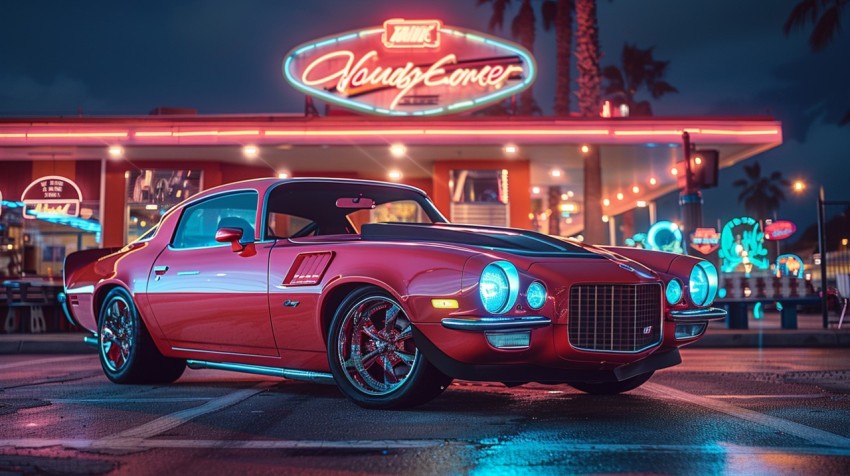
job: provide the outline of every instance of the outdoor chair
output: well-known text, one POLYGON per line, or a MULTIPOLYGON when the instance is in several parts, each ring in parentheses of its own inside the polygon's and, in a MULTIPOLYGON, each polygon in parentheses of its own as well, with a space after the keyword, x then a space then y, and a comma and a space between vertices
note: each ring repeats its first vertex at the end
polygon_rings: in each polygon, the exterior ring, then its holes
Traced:
POLYGON ((837 289, 838 305, 841 306, 841 313, 838 325, 838 329, 841 328, 847 310, 848 304, 850 301, 850 275, 846 274, 840 274, 836 276, 837 281, 836 285, 837 289))
POLYGON ((48 303, 48 297, 44 288, 32 285, 26 282, 14 281, 6 281, 5 287, 8 309, 4 325, 5 333, 13 333, 20 327, 22 331, 28 331, 34 333, 44 333, 47 327, 43 309, 48 303), (29 319, 28 325, 24 325, 24 317, 25 311, 29 319))

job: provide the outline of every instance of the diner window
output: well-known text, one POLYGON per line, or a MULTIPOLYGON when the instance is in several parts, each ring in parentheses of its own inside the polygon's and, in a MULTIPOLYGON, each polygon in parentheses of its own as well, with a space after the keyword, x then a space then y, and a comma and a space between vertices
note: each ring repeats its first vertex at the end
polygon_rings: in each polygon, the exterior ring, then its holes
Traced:
POLYGON ((202 187, 202 171, 196 170, 139 169, 126 172, 125 176, 127 181, 126 216, 127 223, 126 236, 126 242, 134 241, 156 225, 160 219, 169 209, 199 192, 202 187))
POLYGON ((258 196, 256 192, 238 192, 211 198, 185 208, 178 224, 172 244, 172 248, 193 248, 226 245, 215 241, 215 235, 218 228, 225 224, 229 227, 237 227, 243 229, 243 237, 253 239, 256 225, 256 216, 258 196))
POLYGON ((461 170, 451 170, 449 183, 451 195, 450 212, 452 222, 459 223, 498 226, 509 226, 508 171, 504 169, 496 170, 475 170, 463 169, 461 170))
POLYGON ((85 193, 74 193, 72 198, 64 196, 57 198, 50 194, 62 195, 56 190, 60 188, 66 191, 78 187, 75 183, 63 177, 52 176, 36 182, 29 188, 34 192, 27 195, 26 202, 4 196, 0 216, 0 281, 6 278, 41 277, 50 280, 61 279, 64 260, 68 254, 81 250, 101 247, 100 201, 98 197, 87 199, 95 185, 86 183, 83 189, 85 193))

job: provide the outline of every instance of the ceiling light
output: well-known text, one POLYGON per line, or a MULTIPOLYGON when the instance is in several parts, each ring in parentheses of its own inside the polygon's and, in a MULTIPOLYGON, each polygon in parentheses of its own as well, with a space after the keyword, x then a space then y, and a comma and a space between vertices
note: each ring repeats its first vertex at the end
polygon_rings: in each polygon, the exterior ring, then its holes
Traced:
POLYGON ((636 194, 640 192, 640 188, 636 185, 632 187, 632 192, 636 194))
POLYGON ((676 167, 672 167, 674 168, 671 168, 670 172, 673 176, 677 176, 678 174, 678 169, 676 167))
POLYGON ((541 190, 540 188, 541 187, 536 186, 532 187, 532 193, 535 194, 539 194, 541 190))
POLYGON ((514 155, 518 153, 518 146, 511 144, 507 144, 509 145, 505 145, 503 149, 504 153, 510 155, 514 155))
POLYGON ((561 196, 561 200, 568 200, 569 196, 568 194, 564 193, 562 193, 561 196))
POLYGON ((642 208, 647 206, 647 202, 642 200, 636 202, 637 206, 642 208))
POLYGON ((657 182, 656 178, 652 177, 649 181, 650 185, 656 185, 657 183, 657 182))
POLYGON ((610 222, 608 221, 610 220, 608 215, 603 215, 602 217, 602 221, 606 223, 610 222))
POLYGON ((568 197, 570 197, 570 198, 574 197, 574 192, 571 190, 570 189, 567 193, 568 197))
POLYGON ((616 196, 618 200, 623 200, 624 198, 624 194, 622 192, 618 192, 616 196))
POLYGON ((254 145, 247 145, 242 147, 243 156, 247 159, 251 160, 256 158, 259 154, 259 148, 254 145))
POLYGON ((390 180, 397 181, 401 179, 403 175, 402 174, 400 170, 395 169, 390 171, 389 170, 388 176, 390 180))
POLYGON ((550 171, 550 175, 553 177, 561 177, 562 173, 561 170, 557 169, 553 169, 550 171))
POLYGON ((590 150, 589 146, 587 145, 582 145, 580 149, 583 154, 587 154, 590 150))
POLYGON ((114 159, 121 158, 124 154, 124 150, 122 146, 118 145, 113 145, 108 148, 108 153, 111 158, 116 158, 114 159))
POLYGON ((278 178, 281 179, 286 179, 290 177, 290 175, 288 172, 284 171, 280 171, 279 173, 278 171, 278 178))
POLYGON ((603 206, 607 206, 606 207, 610 205, 610 200, 608 198, 604 198, 602 204, 603 202, 603 206))
POLYGON ((396 158, 401 158, 405 156, 407 152, 405 145, 398 143, 390 146, 390 151, 392 156, 396 158))

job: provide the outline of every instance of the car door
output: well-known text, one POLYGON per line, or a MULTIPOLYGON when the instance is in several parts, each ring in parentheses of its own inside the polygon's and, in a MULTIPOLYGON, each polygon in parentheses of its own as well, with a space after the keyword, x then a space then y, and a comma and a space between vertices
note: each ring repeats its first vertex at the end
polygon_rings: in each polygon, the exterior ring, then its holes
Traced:
POLYGON ((229 228, 235 223, 243 229, 243 240, 254 241, 257 220, 257 191, 240 191, 215 196, 186 207, 183 211, 171 242, 157 257, 148 279, 148 298, 152 311, 164 334, 174 348, 203 351, 270 356, 278 356, 271 325, 268 300, 268 260, 274 242, 259 242, 250 244, 250 253, 233 252, 230 244, 218 243, 215 239, 216 230, 224 220, 229 228))

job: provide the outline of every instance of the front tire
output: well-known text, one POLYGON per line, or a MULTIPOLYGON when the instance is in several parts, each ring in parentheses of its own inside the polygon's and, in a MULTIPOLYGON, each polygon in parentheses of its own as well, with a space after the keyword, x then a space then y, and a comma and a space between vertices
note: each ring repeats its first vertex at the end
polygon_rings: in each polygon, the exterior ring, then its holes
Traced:
POLYGON ((654 373, 653 371, 647 373, 641 374, 619 382, 604 382, 598 383, 576 382, 568 383, 573 387, 583 392, 595 395, 612 395, 627 392, 637 388, 650 379, 654 373))
POLYGON ((331 323, 328 340, 328 353, 329 365, 338 386, 343 393, 361 407, 373 409, 395 409, 408 408, 428 402, 444 391, 452 379, 435 368, 417 348, 413 339, 411 322, 398 302, 389 294, 377 288, 364 287, 347 296, 339 306, 331 323))
POLYGON ((100 310, 98 331, 99 339, 99 357, 104 373, 112 382, 122 384, 169 383, 179 379, 186 367, 185 361, 166 357, 159 353, 139 314, 129 293, 124 288, 115 288, 108 293, 100 310))

